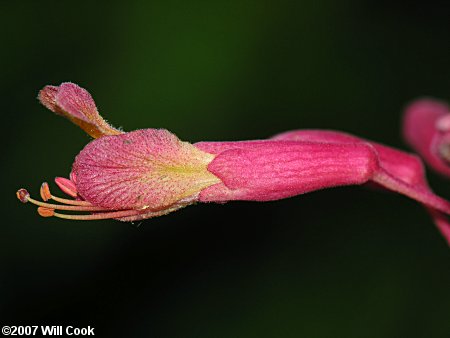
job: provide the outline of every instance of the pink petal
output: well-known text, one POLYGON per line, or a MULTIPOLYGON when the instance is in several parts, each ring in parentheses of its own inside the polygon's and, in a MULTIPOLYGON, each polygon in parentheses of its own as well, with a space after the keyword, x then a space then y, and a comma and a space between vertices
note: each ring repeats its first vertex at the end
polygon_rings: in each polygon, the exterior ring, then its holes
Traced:
POLYGON ((68 179, 61 177, 57 177, 56 179, 55 177, 55 182, 62 191, 68 195, 75 198, 77 197, 77 190, 76 186, 74 182, 68 179))
POLYGON ((56 103, 62 110, 66 112, 71 116, 87 122, 98 120, 100 116, 98 112, 94 101, 92 97, 87 90, 84 89, 73 83, 67 82, 61 84, 58 89, 55 99, 56 103))
POLYGON ((374 142, 370 141, 342 132, 327 130, 293 130, 276 135, 271 139, 278 140, 303 141, 330 143, 359 143, 370 144, 376 150, 379 160, 380 167, 397 177, 410 184, 421 184, 427 186, 423 165, 419 158, 415 155, 411 154, 374 142))
POLYGON ((61 114, 62 114, 62 112, 56 102, 56 95, 58 90, 58 86, 53 86, 47 85, 49 86, 46 86, 39 92, 38 97, 39 101, 48 109, 56 113, 61 114))
POLYGON ((123 133, 108 124, 100 115, 97 110, 95 103, 88 91, 73 83, 67 82, 62 84, 58 87, 54 86, 45 86, 40 92, 38 97, 42 104, 52 111, 67 118, 85 131, 90 135, 95 138, 107 135, 117 135, 123 133))
POLYGON ((73 169, 76 176, 78 193, 86 200, 97 206, 113 209, 143 209, 148 208, 152 211, 164 209, 176 203, 191 203, 196 200, 200 190, 220 181, 207 170, 207 166, 215 156, 199 150, 190 144, 179 140, 176 136, 166 130, 145 129, 131 132, 116 136, 106 136, 93 141, 86 146, 76 158, 73 169))
MULTIPOLYGON (((320 189, 338 186, 360 184, 367 182, 373 175, 378 166, 376 154, 371 147, 364 144, 326 144, 310 142, 275 141, 264 141, 260 142, 239 142, 235 144, 233 149, 223 151, 208 165, 208 170, 221 179, 222 183, 203 190, 200 196, 200 201, 254 200, 259 201, 266 201, 289 197, 320 189)), ((221 145, 212 143, 202 143, 195 145, 203 150, 217 149, 221 145)), ((229 148, 232 144, 224 143, 223 148, 229 148)))

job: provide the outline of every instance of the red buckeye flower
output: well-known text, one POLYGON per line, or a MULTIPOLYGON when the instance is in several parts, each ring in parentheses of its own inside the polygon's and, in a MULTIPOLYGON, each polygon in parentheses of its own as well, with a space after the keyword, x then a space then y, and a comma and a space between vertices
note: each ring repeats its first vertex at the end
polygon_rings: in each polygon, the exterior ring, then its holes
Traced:
POLYGON ((75 220, 117 219, 123 221, 134 221, 163 215, 197 202, 225 202, 233 200, 268 201, 290 197, 321 189, 349 185, 375 184, 385 189, 397 192, 416 200, 427 208, 445 239, 450 243, 450 226, 446 216, 450 214, 450 203, 433 193, 426 182, 422 162, 414 155, 341 132, 321 130, 300 130, 283 133, 266 140, 231 142, 203 142, 192 144, 181 141, 173 134, 163 129, 143 129, 130 132, 123 132, 110 126, 99 114, 92 98, 88 92, 72 83, 64 83, 57 87, 49 85, 40 91, 39 100, 48 108, 58 114, 65 116, 95 138, 76 156, 69 179, 56 177, 56 184, 73 199, 60 198, 51 194, 47 182, 41 186, 42 201, 34 200, 24 188, 16 193, 21 202, 30 202, 38 206, 39 215, 46 217, 52 216, 75 220), (60 211, 73 211, 78 213, 64 213, 60 211), (59 203, 48 203, 49 199, 59 203))

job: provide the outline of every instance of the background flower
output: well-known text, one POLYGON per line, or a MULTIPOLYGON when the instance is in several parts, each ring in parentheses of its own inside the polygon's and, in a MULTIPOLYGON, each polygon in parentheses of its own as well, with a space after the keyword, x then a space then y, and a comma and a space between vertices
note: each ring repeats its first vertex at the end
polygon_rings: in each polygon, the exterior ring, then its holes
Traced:
POLYGON ((405 139, 412 149, 420 155, 432 170, 434 170, 444 176, 450 177, 450 140, 449 136, 450 126, 450 109, 446 103, 433 99, 418 99, 407 106, 403 115, 402 131, 405 139))

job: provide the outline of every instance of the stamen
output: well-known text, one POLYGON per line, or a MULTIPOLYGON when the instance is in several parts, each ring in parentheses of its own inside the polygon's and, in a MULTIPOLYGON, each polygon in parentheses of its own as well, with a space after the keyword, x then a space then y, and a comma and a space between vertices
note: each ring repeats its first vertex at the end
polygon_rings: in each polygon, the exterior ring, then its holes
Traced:
POLYGON ((55 215, 54 209, 50 209, 42 207, 38 207, 37 212, 38 210, 39 215, 43 217, 51 217, 55 215))
POLYGON ((47 200, 51 199, 51 195, 48 183, 47 182, 43 182, 41 185, 40 192, 40 194, 41 198, 45 201, 49 201, 47 200))
POLYGON ((96 220, 116 218, 127 217, 133 216, 148 212, 144 209, 137 210, 133 209, 112 211, 101 207, 94 206, 90 203, 86 201, 74 201, 56 197, 51 194, 48 184, 45 181, 41 186, 40 193, 41 191, 41 197, 45 200, 53 199, 53 200, 72 205, 61 205, 43 202, 31 198, 29 192, 25 189, 19 189, 16 193, 17 198, 23 203, 29 202, 38 206, 37 210, 40 216, 45 217, 55 217, 73 220, 96 220), (93 214, 73 214, 75 215, 58 213, 54 211, 56 210, 98 212, 93 214))
POLYGON ((149 211, 147 206, 138 210, 134 209, 114 210, 106 209, 102 207, 97 207, 86 201, 77 201, 60 198, 51 195, 47 182, 43 182, 40 191, 41 197, 45 200, 51 199, 67 204, 65 205, 53 204, 39 201, 32 198, 27 190, 22 188, 17 191, 16 194, 19 200, 24 203, 30 202, 38 206, 37 210, 40 216, 45 217, 54 217, 72 220, 99 220, 110 219, 129 220, 129 218, 134 219, 134 216, 143 215, 143 218, 149 218, 164 215, 178 209, 185 205, 177 205, 174 207, 168 209, 157 211, 149 211), (65 214, 55 212, 56 210, 96 212, 92 214, 65 214))
POLYGON ((51 199, 57 202, 70 205, 87 206, 92 206, 94 205, 87 201, 73 200, 61 198, 53 195, 51 195, 51 199))
POLYGON ((52 216, 64 219, 75 220, 99 220, 116 218, 127 217, 141 214, 147 212, 144 210, 139 210, 129 209, 131 210, 126 210, 100 213, 85 215, 74 214, 74 215, 67 214, 63 214, 54 212, 52 216))
POLYGON ((30 197, 30 195, 26 189, 21 189, 17 191, 16 195, 20 201, 24 203, 29 202, 41 207, 49 209, 61 210, 76 211, 109 211, 109 209, 104 208, 91 205, 61 205, 42 202, 34 199, 30 197))
POLYGON ((28 201, 29 196, 30 196, 27 190, 22 188, 23 189, 19 189, 16 193, 17 198, 23 203, 27 203, 28 201))
POLYGON ((93 206, 91 203, 86 201, 72 200, 58 197, 51 194, 49 186, 47 182, 43 182, 41 186, 41 196, 44 201, 51 199, 55 201, 59 202, 63 204, 73 205, 84 206, 93 206))

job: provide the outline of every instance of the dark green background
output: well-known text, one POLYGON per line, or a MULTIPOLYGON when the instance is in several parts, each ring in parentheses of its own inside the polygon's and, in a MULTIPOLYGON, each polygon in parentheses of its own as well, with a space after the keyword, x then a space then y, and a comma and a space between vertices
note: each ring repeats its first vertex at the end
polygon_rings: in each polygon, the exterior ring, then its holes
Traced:
MULTIPOLYGON (((450 251, 423 209, 415 202, 398 195, 356 187, 333 189, 270 203, 235 202, 224 205, 198 205, 158 219, 144 221, 138 226, 113 221, 76 222, 39 218, 34 207, 17 202, 14 191, 25 186, 35 196, 42 181, 68 175, 74 157, 90 139, 81 130, 41 107, 35 98, 41 86, 73 80, 92 93, 102 114, 114 125, 129 130, 148 127, 165 127, 187 141, 255 139, 296 128, 325 128, 343 130, 406 150, 400 134, 400 113, 407 102, 424 94, 450 101, 450 13, 436 1, 393 2, 389 1, 239 1, 129 1, 125 2, 57 1, 0 2, 1 47, 1 134, 2 220, 0 228, 0 325, 93 325, 98 336, 145 337, 450 337, 450 251)), ((450 181, 428 173, 433 189, 450 199, 450 181)))

